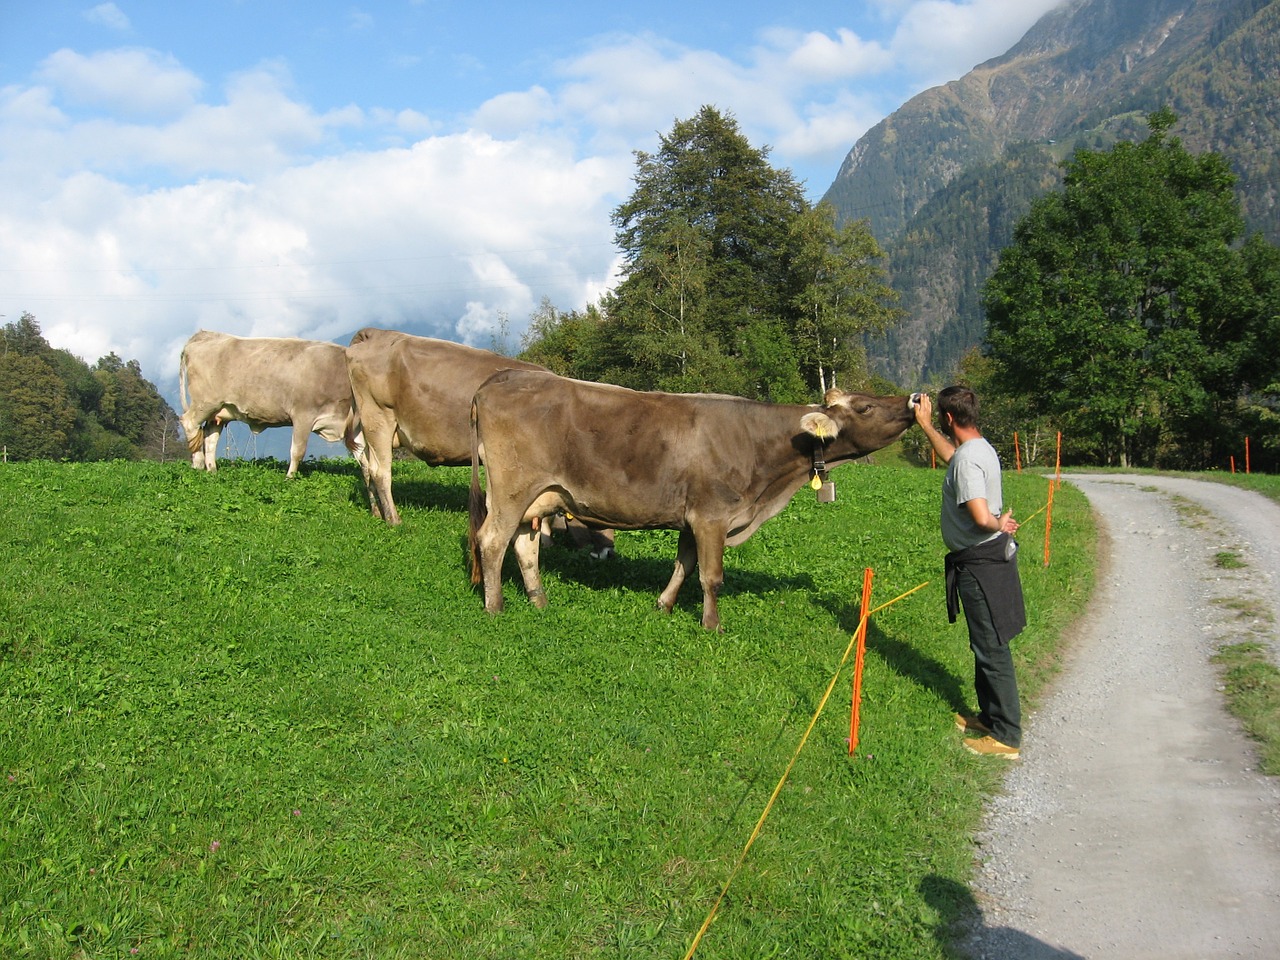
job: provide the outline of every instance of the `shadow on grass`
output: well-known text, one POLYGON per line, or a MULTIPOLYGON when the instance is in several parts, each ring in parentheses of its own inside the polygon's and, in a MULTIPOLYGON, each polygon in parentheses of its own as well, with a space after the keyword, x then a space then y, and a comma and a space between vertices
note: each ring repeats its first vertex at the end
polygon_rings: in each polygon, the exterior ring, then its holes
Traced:
MULTIPOLYGON (((586 549, 578 549, 561 540, 540 551, 540 563, 544 573, 550 572, 561 578, 598 590, 615 589, 650 595, 655 609, 658 597, 671 578, 675 562, 674 547, 669 557, 648 556, 639 557, 623 554, 604 560, 593 559, 586 549)), ((736 594, 759 595, 783 592, 814 591, 815 583, 809 574, 781 576, 755 570, 729 569, 718 597, 730 597, 736 594)), ((703 597, 702 588, 696 568, 686 579, 679 593, 675 608, 701 622, 703 597)), ((504 580, 510 576, 520 583, 519 574, 509 549, 504 567, 504 580)))
MULTIPOLYGON (((455 475, 444 475, 438 480, 433 476, 405 478, 393 472, 392 495, 398 510, 437 510, 466 513, 468 509, 469 487, 458 483, 455 475)), ((328 460, 305 463, 300 466, 299 473, 306 471, 323 473, 336 476, 350 476, 352 483, 350 501, 368 510, 369 502, 360 468, 354 461, 328 460)))
MULTIPOLYGON (((416 509, 433 509, 466 513, 468 509, 469 488, 454 482, 437 482, 430 478, 393 480, 392 496, 397 506, 402 512, 405 508, 416 509)), ((357 472, 358 496, 361 502, 367 503, 362 481, 357 472)))
MULTIPOLYGON (((956 676, 943 664, 909 643, 885 633, 873 620, 868 621, 866 647, 880 656, 891 669, 935 694, 939 699, 951 705, 956 712, 964 712, 970 709, 966 704, 970 688, 969 683, 956 676)), ((861 619, 860 604, 832 600, 833 611, 844 630, 851 636, 856 631, 861 619)), ((943 610, 938 610, 938 616, 944 616, 943 610)))
POLYGON ((1013 927, 987 925, 983 912, 970 890, 956 881, 935 875, 930 875, 921 880, 919 890, 926 902, 939 914, 940 921, 933 933, 947 956, 971 957, 1015 957, 1021 960, 1084 960, 1083 956, 1070 950, 1054 947, 1013 927))

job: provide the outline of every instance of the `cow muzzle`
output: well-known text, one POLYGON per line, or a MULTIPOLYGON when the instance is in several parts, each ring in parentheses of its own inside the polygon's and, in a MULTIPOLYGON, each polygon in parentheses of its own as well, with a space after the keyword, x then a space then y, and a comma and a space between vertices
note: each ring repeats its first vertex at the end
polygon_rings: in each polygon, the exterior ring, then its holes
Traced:
POLYGON ((913 392, 908 399, 908 408, 913 410, 918 407, 921 396, 921 392, 913 392))

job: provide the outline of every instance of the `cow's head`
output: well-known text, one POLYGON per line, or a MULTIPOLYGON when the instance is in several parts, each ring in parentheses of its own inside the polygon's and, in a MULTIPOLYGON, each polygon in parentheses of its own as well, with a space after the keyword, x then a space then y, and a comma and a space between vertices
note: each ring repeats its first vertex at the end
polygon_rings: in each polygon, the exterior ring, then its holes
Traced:
POLYGON ((801 428, 824 445, 832 459, 851 459, 867 455, 896 441, 915 421, 914 407, 917 395, 884 397, 843 391, 832 387, 825 395, 823 408, 805 414, 801 419, 801 428))

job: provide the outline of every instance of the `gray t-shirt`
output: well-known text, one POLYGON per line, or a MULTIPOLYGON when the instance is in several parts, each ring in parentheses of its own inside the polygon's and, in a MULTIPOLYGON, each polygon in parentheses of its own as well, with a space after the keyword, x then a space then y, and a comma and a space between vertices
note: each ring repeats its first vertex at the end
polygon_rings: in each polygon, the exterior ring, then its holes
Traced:
POLYGON ((956 449, 946 471, 942 489, 941 529, 944 542, 950 551, 963 550, 999 536, 999 533, 981 529, 974 522, 966 504, 970 500, 981 498, 986 500, 990 512, 997 517, 1003 509, 1001 471, 998 455, 986 438, 979 437, 965 442, 956 449))

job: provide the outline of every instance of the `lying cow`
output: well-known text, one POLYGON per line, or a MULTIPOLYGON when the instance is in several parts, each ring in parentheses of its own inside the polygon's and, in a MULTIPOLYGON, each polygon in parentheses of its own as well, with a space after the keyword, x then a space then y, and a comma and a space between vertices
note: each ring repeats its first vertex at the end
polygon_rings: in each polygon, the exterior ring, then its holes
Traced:
POLYGON ((217 332, 199 331, 186 342, 180 360, 180 392, 184 407, 181 420, 195 468, 216 472, 216 450, 222 427, 228 421, 244 421, 255 434, 268 427, 293 426, 287 476, 294 476, 306 450, 309 434, 314 432, 331 442, 341 441, 360 460, 362 443, 355 421, 343 347, 335 343, 291 338, 243 338, 217 332))
POLYGON ((492 377, 475 393, 471 417, 472 472, 470 541, 473 583, 483 583, 486 610, 502 610, 501 569, 508 544, 513 544, 526 591, 535 606, 546 606, 539 569, 537 523, 562 510, 589 523, 621 529, 675 529, 680 532, 674 573, 658 600, 659 609, 670 613, 686 575, 698 564, 703 592, 703 627, 719 630, 717 595, 723 582, 723 548, 744 542, 762 523, 779 513, 809 477, 825 478, 829 467, 867 455, 897 440, 914 423, 913 398, 868 396, 830 389, 822 406, 768 404, 734 397, 643 392, 561 378, 547 372, 510 371, 492 377), (479 478, 480 463, 485 466, 487 487, 482 496, 479 478))

